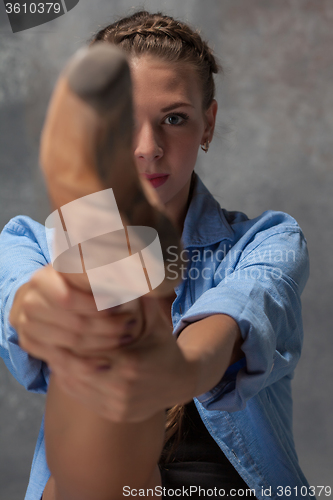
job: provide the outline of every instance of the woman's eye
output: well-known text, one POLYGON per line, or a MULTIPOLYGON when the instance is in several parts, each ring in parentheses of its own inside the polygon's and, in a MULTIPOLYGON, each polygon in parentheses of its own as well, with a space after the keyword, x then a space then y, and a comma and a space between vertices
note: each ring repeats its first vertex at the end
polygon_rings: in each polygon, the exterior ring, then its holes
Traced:
POLYGON ((183 124, 187 121, 188 117, 187 115, 179 114, 172 114, 174 115, 170 115, 165 119, 164 123, 165 123, 168 125, 178 126, 183 124))

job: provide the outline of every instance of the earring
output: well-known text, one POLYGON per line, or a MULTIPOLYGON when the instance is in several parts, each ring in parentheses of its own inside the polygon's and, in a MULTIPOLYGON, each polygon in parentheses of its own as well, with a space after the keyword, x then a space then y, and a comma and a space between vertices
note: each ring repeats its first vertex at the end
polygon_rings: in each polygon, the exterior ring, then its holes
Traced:
POLYGON ((205 143, 202 146, 201 144, 201 149, 206 153, 208 152, 209 146, 210 144, 208 138, 205 143))

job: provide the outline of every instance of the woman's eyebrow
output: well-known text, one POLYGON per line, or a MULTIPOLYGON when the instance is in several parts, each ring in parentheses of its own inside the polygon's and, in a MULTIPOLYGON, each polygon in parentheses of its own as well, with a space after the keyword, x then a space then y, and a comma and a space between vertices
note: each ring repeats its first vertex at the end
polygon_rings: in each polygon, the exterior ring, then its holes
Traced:
POLYGON ((166 107, 161 109, 162 112, 166 112, 170 111, 179 107, 195 107, 189 103, 183 102, 176 102, 166 107))

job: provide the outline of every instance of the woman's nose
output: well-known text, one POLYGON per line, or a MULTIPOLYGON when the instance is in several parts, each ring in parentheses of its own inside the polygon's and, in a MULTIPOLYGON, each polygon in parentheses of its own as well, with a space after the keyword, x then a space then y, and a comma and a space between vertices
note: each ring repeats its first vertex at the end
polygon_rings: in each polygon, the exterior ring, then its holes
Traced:
POLYGON ((140 129, 136 131, 135 136, 134 144, 135 144, 134 150, 134 154, 137 159, 141 161, 145 161, 149 163, 158 160, 162 157, 164 153, 162 148, 157 134, 154 130, 152 126, 147 124, 140 127, 140 129))

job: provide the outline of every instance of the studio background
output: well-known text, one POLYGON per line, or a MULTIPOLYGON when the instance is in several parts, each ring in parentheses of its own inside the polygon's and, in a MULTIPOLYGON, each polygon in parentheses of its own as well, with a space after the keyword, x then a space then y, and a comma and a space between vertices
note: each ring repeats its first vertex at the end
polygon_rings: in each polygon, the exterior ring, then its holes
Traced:
MULTIPOLYGON (((43 224, 50 211, 44 186, 38 168, 38 151, 39 137, 49 97, 58 73, 68 58, 100 27, 140 7, 153 11, 161 10, 189 22, 200 29, 215 50, 224 68, 224 77, 217 79, 219 110, 216 134, 208 154, 199 153, 197 172, 222 205, 229 210, 240 210, 253 218, 268 209, 282 210, 294 216, 301 226, 308 241, 311 263, 311 276, 303 296, 303 313, 305 334, 304 349, 293 383, 295 440, 300 462, 311 486, 332 485, 333 416, 331 315, 333 290, 332 245, 333 202, 332 192, 333 180, 333 2, 329 0, 148 0, 140 4, 132 0, 81 0, 74 9, 52 22, 14 35, 6 17, 4 3, 0 1, 0 229, 14 216, 25 213, 43 224)), ((44 397, 26 392, 13 378, 0 359, 0 498, 4 500, 22 500, 27 484, 30 466, 43 411, 44 397)))

